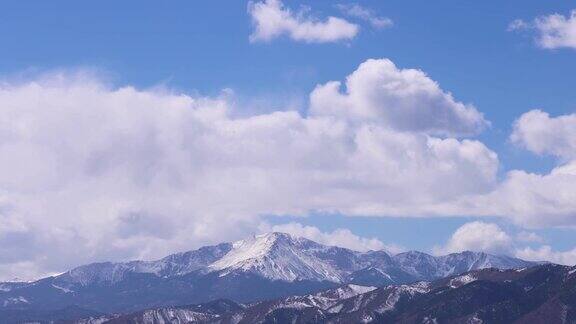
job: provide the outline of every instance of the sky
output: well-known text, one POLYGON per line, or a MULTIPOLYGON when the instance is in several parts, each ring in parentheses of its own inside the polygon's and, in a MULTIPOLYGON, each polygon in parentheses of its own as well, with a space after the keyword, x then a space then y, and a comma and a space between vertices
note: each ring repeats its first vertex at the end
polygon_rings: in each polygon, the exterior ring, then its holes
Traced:
POLYGON ((16 277, 28 279, 61 272, 88 262, 149 259, 268 231, 280 231, 358 250, 385 249, 394 253, 415 249, 436 255, 471 250, 567 264, 576 264, 576 7, 572 1, 320 1, 257 0, 249 1, 38 1, 0 1, 0 281, 16 277))

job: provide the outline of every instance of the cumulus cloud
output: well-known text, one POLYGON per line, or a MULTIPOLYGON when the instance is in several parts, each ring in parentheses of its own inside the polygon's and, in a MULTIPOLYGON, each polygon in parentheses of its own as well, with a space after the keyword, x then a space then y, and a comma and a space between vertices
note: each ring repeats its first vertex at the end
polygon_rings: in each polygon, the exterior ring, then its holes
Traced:
POLYGON ((576 159, 576 114, 572 114, 555 117, 552 117, 547 113, 540 110, 532 110, 522 115, 515 121, 511 138, 512 142, 523 147, 532 152, 541 155, 548 154, 567 160, 576 159))
POLYGON ((463 225, 454 232, 448 241, 445 246, 434 247, 434 253, 439 254, 445 254, 466 251, 481 251, 496 254, 506 254, 510 252, 512 247, 513 239, 496 224, 477 221, 463 225))
POLYGON ((340 81, 332 81, 318 87, 312 92, 310 106, 312 114, 316 116, 336 116, 360 123, 374 123, 386 126, 399 131, 413 131, 436 135, 462 136, 476 134, 488 125, 482 114, 472 106, 456 101, 451 94, 441 89, 439 85, 422 71, 414 69, 398 69, 392 61, 385 59, 376 60, 372 59, 361 64, 357 70, 346 78, 345 89, 341 89, 342 85, 340 81))
MULTIPOLYGON (((0 83, 0 265, 0 277, 10 278, 19 274, 38 275, 62 271, 75 265, 101 260, 149 259, 211 243, 239 239, 261 228, 266 222, 260 215, 307 215, 310 211, 335 212, 352 216, 410 216, 493 215, 506 217, 524 226, 574 226, 576 218, 576 163, 566 162, 543 176, 513 169, 501 182, 497 182, 498 156, 478 140, 449 137, 477 132, 487 123, 472 106, 460 104, 421 71, 397 69, 389 60, 368 60, 347 78, 345 93, 338 86, 320 85, 312 92, 309 110, 305 113, 287 110, 237 116, 230 92, 211 98, 159 89, 147 90, 109 86, 97 78, 78 74, 52 74, 23 82, 0 83)), ((284 230, 322 238, 322 242, 360 249, 393 248, 376 240, 359 237, 344 229, 328 233, 291 223, 284 230)), ((495 227, 481 223, 474 226, 499 239, 484 243, 467 227, 455 234, 442 251, 471 248, 505 252, 507 240, 495 227)), ((568 158, 572 156, 564 143, 558 149, 543 152, 568 158)), ((553 122, 545 127, 561 128, 553 122)))
POLYGON ((566 251, 555 251, 548 245, 543 245, 535 248, 531 247, 523 246, 527 243, 539 243, 543 242, 543 238, 533 232, 521 231, 514 236, 506 232, 496 224, 477 221, 464 224, 454 232, 448 241, 444 246, 437 246, 432 250, 436 254, 442 254, 465 251, 481 251, 496 254, 508 254, 525 260, 536 261, 546 261, 559 264, 570 265, 576 264, 576 248, 566 251))
POLYGON ((540 47, 548 49, 565 48, 576 48, 576 10, 573 10, 566 16, 557 13, 538 17, 531 22, 527 22, 519 19, 515 20, 509 25, 508 30, 534 30, 536 33, 536 42, 540 47))
POLYGON ((509 170, 495 188, 489 193, 462 198, 450 206, 462 210, 464 214, 480 216, 500 216, 512 221, 518 225, 529 228, 564 226, 576 226, 576 145, 575 139, 576 119, 574 114, 555 117, 550 117, 548 113, 538 110, 532 110, 522 115, 513 125, 513 131, 510 138, 513 143, 536 154, 555 156, 558 160, 558 164, 548 172, 528 172, 524 170, 509 170))
POLYGON ((250 2, 248 6, 248 11, 253 22, 254 30, 250 37, 250 41, 254 42, 261 41, 269 41, 285 34, 293 40, 311 43, 320 43, 335 42, 353 39, 359 31, 359 26, 351 23, 341 18, 331 16, 323 20, 313 17, 304 9, 294 13, 279 0, 266 0, 259 2, 250 2))
POLYGON ((535 242, 540 243, 544 242, 544 238, 533 232, 524 231, 520 231, 522 232, 517 233, 514 239, 520 242, 535 242))
POLYGON ((524 114, 514 123, 513 130, 510 138, 513 143, 539 155, 552 155, 558 159, 559 164, 547 173, 534 173, 521 170, 510 170, 495 191, 477 200, 478 205, 491 206, 483 210, 487 213, 508 217, 520 225, 531 227, 554 226, 572 226, 576 224, 576 115, 572 114, 555 117, 550 117, 548 113, 538 110, 533 110, 524 114))
POLYGON ((495 191, 484 197, 478 199, 479 206, 484 206, 484 212, 506 217, 521 225, 531 227, 556 226, 572 226, 576 224, 576 160, 567 164, 556 167, 549 174, 542 174, 532 173, 520 170, 513 170, 507 173, 505 178, 495 191))
POLYGON ((387 28, 393 26, 393 22, 390 18, 378 16, 373 10, 364 7, 356 3, 352 4, 337 4, 337 8, 342 11, 343 14, 360 19, 367 22, 373 27, 379 29, 387 28))
POLYGON ((576 265, 576 248, 566 251, 557 251, 553 250, 550 246, 546 245, 535 249, 528 247, 522 249, 516 250, 516 256, 527 260, 538 261, 547 261, 559 264, 568 265, 576 265))
POLYGON ((303 237, 330 246, 338 246, 358 251, 381 250, 385 250, 393 254, 401 252, 405 250, 403 247, 393 244, 385 244, 377 238, 367 238, 356 235, 347 229, 340 228, 330 232, 323 232, 315 226, 305 226, 301 224, 292 222, 285 224, 275 225, 270 228, 273 231, 288 233, 298 237, 303 237))
MULTIPOLYGON (((283 214, 304 215, 312 210, 340 212, 349 215, 445 215, 460 212, 446 207, 461 197, 491 191, 496 184, 497 156, 480 142, 468 139, 440 138, 418 131, 400 131, 398 127, 382 121, 353 122, 345 115, 324 111, 306 116, 294 111, 279 111, 235 118, 229 95, 209 98, 160 90, 140 90, 129 86, 111 87, 95 78, 66 74, 52 75, 24 82, 3 82, 0 87, 0 240, 0 261, 4 277, 13 277, 15 273, 41 274, 62 271, 72 266, 98 260, 151 259, 179 250, 187 250, 206 244, 241 238, 253 232, 263 221, 259 215, 283 214)), ((403 100, 413 100, 405 96, 396 96, 397 105, 411 109, 403 100)), ((406 129, 421 129, 410 126, 406 115, 402 124, 406 129)), ((438 131, 443 123, 427 120, 438 131)), ((446 118, 444 114, 430 114, 429 118, 446 118)), ((391 88, 384 89, 388 96, 393 96, 391 88)), ((354 98, 369 102, 355 93, 354 98)), ((354 104, 349 110, 361 109, 354 104)), ((397 91, 404 92, 405 83, 397 91)), ((414 116, 416 125, 422 122, 414 116)))

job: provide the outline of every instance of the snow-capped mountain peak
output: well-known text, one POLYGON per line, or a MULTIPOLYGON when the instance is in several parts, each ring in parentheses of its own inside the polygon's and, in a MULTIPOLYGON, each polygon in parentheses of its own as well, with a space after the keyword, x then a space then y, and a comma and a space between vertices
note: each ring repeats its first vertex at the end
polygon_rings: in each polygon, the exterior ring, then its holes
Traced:
MULTIPOLYGON (((396 305, 397 301, 414 293, 414 289, 403 285, 422 280, 429 281, 487 267, 496 267, 502 269, 529 267, 536 264, 513 258, 473 252, 456 253, 445 256, 436 256, 414 251, 391 256, 383 251, 360 252, 338 247, 323 245, 310 240, 281 233, 266 233, 235 242, 203 247, 196 250, 174 254, 155 261, 105 262, 81 266, 60 275, 49 277, 30 283, 0 283, 0 308, 18 308, 43 309, 47 307, 65 307, 75 305, 91 308, 95 307, 111 312, 126 310, 137 306, 143 308, 161 304, 204 302, 218 298, 225 298, 249 303, 255 300, 272 299, 285 296, 309 294, 320 289, 341 287, 321 294, 287 300, 294 305, 309 306, 328 306, 346 296, 351 296, 364 292, 362 286, 370 287, 393 285, 401 288, 389 292, 388 305, 396 305), (151 295, 158 296, 153 300, 149 299, 151 295)), ((357 306, 334 305, 343 309, 357 306)), ((463 282, 471 278, 463 277, 463 282)))
POLYGON ((274 248, 278 248, 279 244, 291 245, 293 238, 286 234, 273 232, 264 234, 256 235, 250 238, 234 242, 232 245, 232 249, 222 258, 214 263, 211 267, 215 269, 223 269, 241 264, 251 260, 259 259, 267 256, 274 248))
POLYGON ((325 280, 337 282, 341 280, 341 273, 331 265, 322 261, 312 253, 324 247, 306 239, 293 237, 288 234, 275 232, 254 236, 250 238, 232 243, 232 249, 223 257, 208 267, 216 271, 222 271, 222 276, 237 271, 244 271, 258 274, 268 279, 289 281, 300 280, 325 280))
POLYGON ((197 250, 173 254, 157 261, 136 261, 116 263, 107 262, 91 264, 79 267, 56 277, 58 286, 69 288, 77 284, 84 286, 96 283, 101 284, 112 284, 122 281, 128 273, 148 274, 163 278, 182 276, 195 272, 200 274, 215 273, 220 277, 241 274, 250 274, 270 280, 277 280, 289 282, 306 280, 319 282, 348 283, 357 283, 367 285, 380 285, 418 280, 429 280, 487 267, 506 268, 530 267, 531 263, 508 257, 468 251, 439 257, 416 251, 405 252, 392 256, 383 251, 358 252, 343 248, 323 245, 308 239, 293 236, 283 233, 273 232, 253 236, 235 242, 203 247, 197 250))

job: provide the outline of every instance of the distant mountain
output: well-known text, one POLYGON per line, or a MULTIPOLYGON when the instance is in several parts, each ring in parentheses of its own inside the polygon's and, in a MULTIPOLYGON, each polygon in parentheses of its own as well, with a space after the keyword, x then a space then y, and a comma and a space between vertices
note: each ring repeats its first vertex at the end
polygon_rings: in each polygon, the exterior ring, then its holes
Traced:
POLYGON ((20 288, 25 286, 29 283, 28 282, 22 281, 8 281, 6 282, 0 282, 0 293, 3 292, 8 292, 14 289, 20 288))
POLYGON ((301 295, 346 284, 373 286, 397 285, 423 280, 428 281, 476 269, 495 267, 502 269, 530 267, 536 264, 508 257, 476 252, 464 252, 438 257, 415 251, 391 255, 383 251, 358 252, 343 248, 323 245, 307 239, 294 237, 283 233, 269 233, 251 237, 241 241, 204 247, 197 250, 171 255, 156 261, 134 261, 122 263, 95 263, 79 267, 57 276, 42 279, 28 283, 0 284, 0 323, 5 312, 18 313, 59 310, 71 307, 94 311, 94 314, 119 312, 123 313, 164 306, 202 303, 218 299, 229 299, 243 303, 296 295, 301 295))
POLYGON ((456 276, 440 279, 433 282, 419 282, 408 285, 396 285, 378 288, 357 286, 350 284, 313 294, 289 297, 246 305, 238 304, 228 300, 218 300, 207 304, 153 309, 130 314, 89 318, 75 323, 94 324, 118 324, 139 323, 146 324, 169 323, 218 323, 222 324, 267 323, 513 323, 576 323, 576 267, 546 264, 519 270, 503 270, 492 268, 472 271, 456 276))
POLYGON ((250 274, 269 280, 291 282, 304 280, 343 283, 356 280, 369 270, 378 270, 378 285, 439 278, 475 269, 494 267, 504 269, 530 266, 534 263, 504 256, 498 256, 476 252, 465 252, 436 257, 421 252, 413 251, 391 256, 384 251, 373 251, 362 253, 343 248, 323 245, 307 239, 293 237, 288 234, 274 232, 255 236, 241 241, 205 247, 193 251, 171 255, 158 261, 135 261, 124 263, 99 263, 78 267, 58 277, 58 281, 68 288, 73 285, 112 284, 122 281, 130 274, 152 274, 160 278, 172 278, 194 273, 202 275, 217 272, 219 277, 234 276, 250 274))

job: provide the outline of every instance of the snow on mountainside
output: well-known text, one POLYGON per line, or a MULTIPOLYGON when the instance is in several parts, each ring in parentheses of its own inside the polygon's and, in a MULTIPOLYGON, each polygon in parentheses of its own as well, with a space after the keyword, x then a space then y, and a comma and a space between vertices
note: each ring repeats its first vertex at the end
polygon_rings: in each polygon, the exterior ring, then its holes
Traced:
POLYGON ((329 248, 305 239, 292 237, 288 234, 278 233, 270 233, 256 236, 246 240, 235 242, 231 251, 219 260, 212 264, 209 268, 215 270, 222 270, 222 276, 234 271, 243 271, 255 273, 269 279, 290 281, 306 279, 312 280, 340 282, 342 278, 342 271, 316 255, 314 252, 325 251, 329 248))
POLYGON ((69 284, 79 284, 83 286, 96 283, 113 283, 121 281, 127 273, 146 273, 165 278, 184 275, 197 271, 204 273, 216 272, 220 277, 240 273, 254 274, 270 280, 292 281, 299 280, 328 281, 337 283, 354 282, 355 278, 359 280, 369 276, 376 284, 397 283, 419 280, 430 280, 477 269, 493 267, 505 269, 527 267, 534 263, 508 257, 491 255, 479 252, 465 252, 436 257, 420 252, 414 251, 402 253, 392 256, 383 251, 359 252, 337 247, 326 246, 304 238, 299 238, 283 233, 268 233, 251 237, 237 242, 205 247, 189 252, 174 254, 157 261, 134 261, 123 263, 96 263, 76 268, 58 277, 59 281, 69 284))
POLYGON ((15 282, 9 281, 7 282, 0 282, 0 292, 8 292, 12 290, 26 285, 28 283, 24 282, 15 282))
POLYGON ((318 292, 313 294, 294 296, 281 299, 263 301, 247 305, 237 304, 228 300, 216 300, 205 304, 151 309, 130 314, 106 316, 76 321, 75 324, 130 323, 143 323, 147 324, 166 323, 259 323, 266 322, 266 317, 279 309, 294 309, 298 310, 313 309, 320 309, 325 310, 344 300, 373 291, 377 287, 368 287, 348 284, 339 287, 318 292))
POLYGON ((283 307, 299 308, 310 307, 319 307, 325 309, 342 300, 355 296, 366 293, 377 288, 375 287, 369 287, 350 284, 320 292, 303 296, 292 296, 280 301, 262 302, 259 304, 268 304, 273 305, 278 308, 283 307))
POLYGON ((107 316, 73 322, 79 324, 112 324, 139 323, 146 324, 169 323, 204 323, 237 324, 268 323, 454 323, 576 323, 576 268, 551 264, 544 264, 527 269, 513 270, 488 269, 474 270, 461 275, 444 278, 430 282, 420 282, 376 288, 359 286, 350 284, 310 294, 291 296, 247 304, 239 304, 229 300, 217 300, 207 303, 176 307, 160 307, 128 314, 107 316))
MULTIPOLYGON (((270 314, 279 309, 295 309, 299 310, 312 309, 320 309, 325 310, 342 301, 353 297, 373 291, 377 287, 368 287, 348 284, 335 288, 308 295, 292 296, 282 299, 264 301, 252 304, 249 308, 233 316, 230 322, 243 323, 258 323, 265 322, 266 317, 270 314)), ((222 322, 228 322, 226 319, 222 322)))
MULTIPOLYGON (((144 309, 165 306, 200 304, 213 300, 224 299, 250 304, 264 300, 273 300, 288 296, 308 296, 304 299, 300 298, 285 300, 296 305, 323 309, 335 299, 342 299, 337 295, 355 294, 359 286, 378 287, 393 285, 397 287, 419 281, 432 281, 442 277, 460 274, 472 270, 490 267, 507 268, 525 268, 536 264, 517 259, 474 252, 464 252, 437 257, 414 251, 391 256, 384 251, 359 252, 339 247, 323 245, 310 240, 281 233, 266 233, 235 242, 204 247, 197 250, 174 254, 155 261, 134 261, 122 263, 96 263, 78 267, 60 275, 26 283, 0 285, 0 322, 4 323, 7 315, 25 320, 40 311, 52 311, 61 310, 71 317, 80 314, 95 314, 128 313, 144 309), (348 287, 332 291, 336 297, 313 294, 319 291, 342 286, 348 287)), ((417 290, 399 287, 395 292, 390 291, 390 304, 398 297, 401 302, 417 290)), ((453 287, 472 279, 463 277, 452 282, 453 287)), ((153 316, 170 316, 170 312, 153 316)))
POLYGON ((245 306, 229 300, 221 299, 202 304, 194 305, 169 307, 145 310, 129 314, 121 314, 105 315, 70 321, 70 323, 79 324, 112 324, 139 323, 146 324, 183 323, 216 323, 221 319, 223 314, 227 314, 239 312, 245 309, 245 306))
POLYGON ((122 263, 117 263, 107 262, 90 264, 76 268, 57 277, 64 282, 72 284, 79 284, 83 286, 96 283, 113 283, 121 281, 127 273, 146 273, 153 274, 160 277, 170 277, 187 274, 195 271, 204 269, 215 261, 221 258, 229 252, 232 244, 225 243, 214 246, 203 247, 197 250, 170 255, 162 259, 155 261, 134 261, 122 263))
POLYGON ((436 257, 417 251, 411 251, 394 255, 394 259, 403 270, 420 280, 427 280, 436 278, 440 278, 477 269, 492 268, 506 269, 528 267, 537 263, 522 260, 505 256, 498 256, 480 252, 465 251, 460 253, 453 253, 448 255, 436 257))
POLYGON ((504 256, 497 256, 479 252, 465 252, 436 257, 420 252, 413 251, 391 256, 383 251, 371 251, 363 253, 342 248, 325 246, 304 238, 296 238, 284 233, 267 233, 233 243, 232 248, 226 255, 208 267, 211 271, 221 271, 221 276, 236 272, 246 272, 255 273, 269 279, 290 281, 299 280, 324 280, 343 283, 368 273, 372 276, 379 275, 381 281, 390 283, 414 280, 429 280, 448 276, 472 270, 492 267, 504 269, 527 267, 535 263, 504 256))

